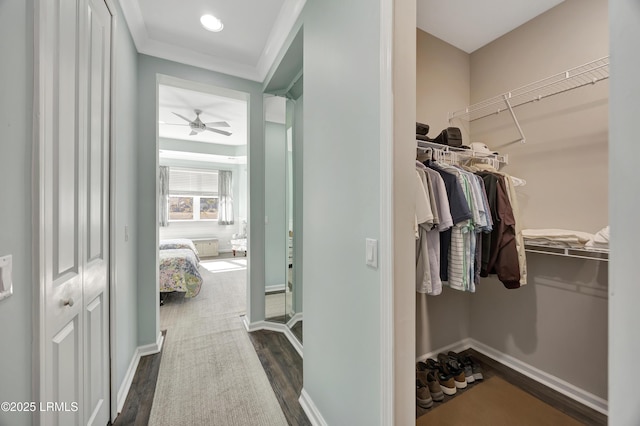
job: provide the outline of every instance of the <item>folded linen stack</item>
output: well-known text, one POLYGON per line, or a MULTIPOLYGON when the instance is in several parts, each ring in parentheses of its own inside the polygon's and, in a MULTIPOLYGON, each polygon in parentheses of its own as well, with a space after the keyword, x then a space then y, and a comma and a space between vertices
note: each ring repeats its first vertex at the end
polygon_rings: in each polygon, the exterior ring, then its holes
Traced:
POLYGON ((589 233, 579 231, 560 229, 526 229, 522 231, 525 243, 540 244, 548 246, 564 248, 581 248, 594 239, 594 235, 589 233))
POLYGON ((588 248, 609 249, 610 233, 609 226, 606 227, 597 232, 594 236, 593 239, 586 243, 586 247, 588 248))

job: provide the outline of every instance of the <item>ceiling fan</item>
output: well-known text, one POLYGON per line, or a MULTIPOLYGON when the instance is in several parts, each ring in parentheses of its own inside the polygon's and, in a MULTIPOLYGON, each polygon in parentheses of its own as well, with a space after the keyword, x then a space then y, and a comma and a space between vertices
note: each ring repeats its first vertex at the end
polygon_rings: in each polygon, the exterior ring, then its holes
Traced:
POLYGON ((189 126, 191 130, 190 135, 195 135, 201 133, 205 131, 209 131, 221 134, 227 136, 229 136, 233 133, 222 130, 219 130, 212 127, 230 127, 229 123, 225 121, 213 122, 208 122, 206 123, 201 121, 200 116, 203 110, 197 109, 193 109, 196 114, 196 119, 191 120, 180 114, 173 112, 172 113, 177 116, 188 122, 188 124, 181 124, 165 123, 171 125, 189 126))

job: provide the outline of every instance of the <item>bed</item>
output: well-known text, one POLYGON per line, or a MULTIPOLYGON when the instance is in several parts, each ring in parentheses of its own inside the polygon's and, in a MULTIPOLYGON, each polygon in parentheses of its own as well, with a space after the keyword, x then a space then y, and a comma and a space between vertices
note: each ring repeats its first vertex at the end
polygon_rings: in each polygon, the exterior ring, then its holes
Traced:
POLYGON ((200 260, 198 251, 195 245, 192 240, 188 239, 165 239, 160 241, 160 245, 159 250, 176 249, 188 249, 192 250, 195 254, 198 261, 200 260))
POLYGON ((159 289, 161 293, 172 292, 185 292, 184 298, 189 298, 197 296, 200 290, 203 280, 198 268, 199 262, 196 252, 189 248, 176 248, 172 249, 161 249, 159 252, 159 289))

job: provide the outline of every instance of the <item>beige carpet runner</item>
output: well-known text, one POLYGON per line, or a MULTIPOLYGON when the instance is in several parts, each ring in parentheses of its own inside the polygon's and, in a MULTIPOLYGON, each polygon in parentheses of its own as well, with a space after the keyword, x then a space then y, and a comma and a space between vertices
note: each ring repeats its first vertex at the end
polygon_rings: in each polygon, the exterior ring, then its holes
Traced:
POLYGON ((498 377, 492 377, 482 382, 478 383, 471 389, 443 404, 432 407, 428 413, 416 419, 416 426, 434 425, 441 426, 463 426, 467 425, 480 426, 538 426, 542 425, 565 426, 582 425, 578 421, 498 377))
MULTIPOLYGON (((239 316, 246 311, 246 290, 243 277, 247 274, 244 270, 229 271, 212 273, 200 267, 204 281, 200 294, 192 299, 184 299, 178 295, 171 295, 161 308, 161 329, 167 330, 156 389, 149 424, 153 426, 206 425, 235 426, 288 425, 270 384, 239 316)), ((235 259, 225 259, 227 263, 235 259)))

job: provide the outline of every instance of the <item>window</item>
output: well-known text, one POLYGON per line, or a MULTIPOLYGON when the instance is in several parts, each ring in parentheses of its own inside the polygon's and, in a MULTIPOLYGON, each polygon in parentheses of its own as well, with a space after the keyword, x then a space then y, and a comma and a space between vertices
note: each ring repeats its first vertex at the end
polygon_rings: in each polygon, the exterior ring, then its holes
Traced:
POLYGON ((177 221, 218 220, 218 207, 219 203, 218 194, 218 172, 210 170, 199 170, 170 168, 168 208, 169 214, 168 221, 177 221))

